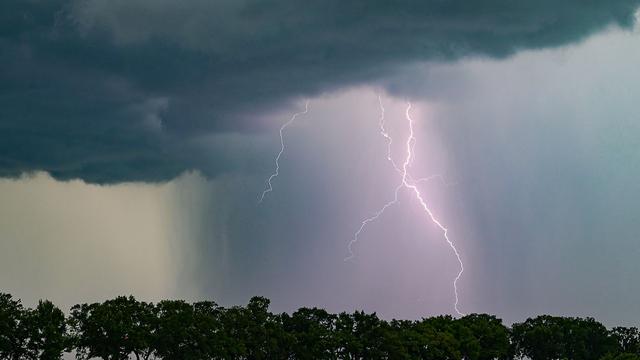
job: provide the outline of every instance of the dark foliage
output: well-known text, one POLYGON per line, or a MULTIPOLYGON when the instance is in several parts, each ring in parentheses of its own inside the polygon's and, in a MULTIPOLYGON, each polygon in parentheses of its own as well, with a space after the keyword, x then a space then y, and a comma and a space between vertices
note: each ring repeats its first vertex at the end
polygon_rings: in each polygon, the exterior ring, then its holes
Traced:
POLYGON ((332 314, 317 308, 302 308, 290 314, 274 314, 269 311, 269 299, 254 296, 246 306, 222 307, 211 301, 191 303, 179 300, 166 300, 153 304, 139 301, 132 297, 120 297, 100 303, 75 305, 67 316, 50 301, 41 301, 34 309, 26 308, 10 295, 0 293, 0 360, 48 360, 61 359, 65 351, 75 353, 77 359, 123 360, 133 358, 137 360, 161 359, 182 360, 221 359, 299 359, 303 360, 360 359, 499 360, 514 359, 551 360, 555 359, 590 360, 640 360, 640 333, 636 327, 616 327, 610 330, 591 318, 559 317, 544 315, 507 327, 495 316, 484 314, 472 314, 456 319, 450 316, 438 316, 417 321, 380 319, 377 315, 363 312, 332 314))

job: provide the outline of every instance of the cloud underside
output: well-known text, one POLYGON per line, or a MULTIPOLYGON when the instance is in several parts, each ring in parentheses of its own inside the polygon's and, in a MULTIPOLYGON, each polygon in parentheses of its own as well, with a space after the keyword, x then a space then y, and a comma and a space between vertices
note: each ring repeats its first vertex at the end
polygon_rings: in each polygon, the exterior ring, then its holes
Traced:
POLYGON ((98 183, 133 181, 155 182, 171 179, 187 170, 198 170, 209 177, 230 169, 230 147, 218 146, 215 154, 203 151, 201 138, 207 134, 259 132, 255 114, 276 109, 295 99, 358 84, 375 83, 402 66, 417 62, 448 62, 475 56, 502 58, 522 50, 561 46, 573 43, 609 26, 632 27, 640 0, 554 0, 518 1, 505 0, 337 1, 216 1, 122 0, 48 1, 6 0, 0 7, 0 177, 13 177, 43 169, 59 179, 77 178, 98 183))

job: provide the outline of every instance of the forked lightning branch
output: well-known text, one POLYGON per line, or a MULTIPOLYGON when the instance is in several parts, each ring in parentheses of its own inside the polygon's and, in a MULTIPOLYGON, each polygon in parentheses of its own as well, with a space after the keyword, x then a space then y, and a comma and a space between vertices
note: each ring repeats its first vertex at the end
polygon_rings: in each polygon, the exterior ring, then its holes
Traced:
MULTIPOLYGON (((459 264, 459 271, 453 281, 453 285, 455 300, 453 305, 455 312, 459 315, 465 315, 459 309, 458 283, 464 271, 464 265, 459 252, 454 243, 449 237, 448 230, 433 213, 418 186, 419 183, 436 179, 444 181, 442 175, 435 175, 424 178, 414 179, 409 172, 411 165, 415 158, 414 149, 416 142, 413 125, 414 121, 411 117, 412 104, 408 102, 405 113, 409 132, 405 142, 406 154, 403 163, 399 166, 393 159, 391 152, 393 140, 385 128, 385 110, 380 95, 379 97, 380 113, 379 126, 380 134, 387 140, 387 158, 399 177, 399 182, 393 193, 393 199, 386 203, 370 217, 363 220, 346 247, 349 253, 345 261, 355 258, 353 247, 359 240, 367 225, 381 217, 388 208, 398 203, 398 197, 401 190, 409 191, 419 203, 427 219, 435 225, 442 233, 445 240, 453 252, 459 264)), ((260 197, 259 202, 263 201, 266 194, 273 190, 272 182, 279 174, 279 161, 285 150, 284 130, 294 122, 298 116, 308 113, 309 109, 309 101, 305 101, 305 110, 294 114, 290 120, 283 124, 279 131, 281 147, 275 159, 275 171, 266 179, 266 187, 260 197)))

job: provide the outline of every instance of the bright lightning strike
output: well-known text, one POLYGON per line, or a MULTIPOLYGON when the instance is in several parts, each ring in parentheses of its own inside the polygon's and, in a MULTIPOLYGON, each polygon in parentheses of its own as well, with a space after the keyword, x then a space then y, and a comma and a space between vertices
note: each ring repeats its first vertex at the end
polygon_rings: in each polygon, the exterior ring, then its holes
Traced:
POLYGON ((267 193, 274 191, 272 185, 272 180, 279 175, 279 162, 280 158, 284 152, 285 148, 284 135, 284 130, 294 122, 298 116, 303 115, 308 113, 309 109, 309 99, 305 103, 305 109, 304 111, 293 114, 289 121, 288 121, 282 125, 279 131, 280 140, 281 148, 275 159, 275 168, 273 173, 267 178, 266 183, 266 188, 262 193, 259 199, 258 203, 262 203, 267 193))
POLYGON ((409 128, 409 135, 406 142, 406 157, 400 169, 391 157, 391 145, 393 140, 389 135, 384 126, 384 108, 380 96, 378 96, 381 111, 381 115, 379 125, 381 134, 387 141, 388 148, 387 157, 396 171, 401 174, 401 182, 396 188, 394 192, 394 198, 387 203, 370 217, 363 220, 359 228, 354 235, 348 245, 349 256, 344 261, 354 258, 353 247, 368 224, 376 220, 384 213, 386 209, 398 202, 398 194, 401 188, 405 188, 411 191, 414 195, 431 221, 441 230, 446 241, 454 253, 460 266, 460 270, 454 280, 453 285, 455 298, 454 307, 456 313, 462 316, 464 315, 459 309, 459 300, 457 284, 464 271, 464 266, 459 252, 448 236, 448 230, 435 216, 424 199, 417 185, 417 183, 438 178, 444 183, 446 183, 441 175, 435 175, 417 180, 413 180, 408 171, 414 157, 414 149, 416 141, 413 128, 413 120, 410 115, 411 103, 408 103, 405 113, 409 128))
POLYGON ((453 251, 460 265, 460 270, 453 283, 455 297, 454 310, 460 315, 465 315, 458 310, 459 301, 457 284, 464 271, 464 265, 457 249, 448 236, 448 229, 437 220, 423 198, 422 195, 416 185, 409 183, 407 174, 408 166, 411 162, 413 155, 413 148, 412 143, 416 142, 413 129, 413 121, 410 116, 411 103, 409 103, 405 113, 408 121, 410 134, 407 140, 407 157, 403 165, 403 174, 402 183, 407 189, 412 189, 424 210, 428 215, 431 220, 443 233, 445 239, 453 251))
MULTIPOLYGON (((382 136, 386 139, 387 143, 387 159, 398 173, 402 175, 403 171, 395 162, 392 157, 391 147, 392 147, 393 140, 387 131, 385 127, 385 109, 383 105, 382 100, 380 95, 378 95, 378 100, 380 108, 379 131, 382 136)), ((426 177, 418 179, 414 181, 410 175, 411 174, 406 174, 412 182, 418 183, 422 182, 426 182, 437 179, 441 181, 445 186, 453 185, 446 181, 442 175, 438 174, 433 175, 426 177)), ((415 147, 415 141, 412 147, 412 152, 415 147)))

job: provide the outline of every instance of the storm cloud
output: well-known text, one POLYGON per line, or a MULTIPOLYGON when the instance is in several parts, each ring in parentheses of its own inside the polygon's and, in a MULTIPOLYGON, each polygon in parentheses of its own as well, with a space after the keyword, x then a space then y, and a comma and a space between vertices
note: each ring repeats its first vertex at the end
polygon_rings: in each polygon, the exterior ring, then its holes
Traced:
POLYGON ((387 1, 220 1, 118 0, 52 1, 6 0, 0 7, 0 176, 9 177, 44 169, 57 179, 78 178, 88 182, 159 181, 169 180, 188 170, 197 170, 210 177, 237 167, 233 152, 250 152, 256 144, 240 149, 224 147, 226 136, 250 136, 265 129, 254 114, 283 108, 297 99, 355 85, 377 83, 401 67, 420 62, 449 62, 476 56, 503 58, 521 50, 560 46, 575 42, 609 26, 631 28, 640 0, 486 1, 459 0, 387 1), (212 139, 214 152, 203 150, 203 136, 212 139))

